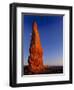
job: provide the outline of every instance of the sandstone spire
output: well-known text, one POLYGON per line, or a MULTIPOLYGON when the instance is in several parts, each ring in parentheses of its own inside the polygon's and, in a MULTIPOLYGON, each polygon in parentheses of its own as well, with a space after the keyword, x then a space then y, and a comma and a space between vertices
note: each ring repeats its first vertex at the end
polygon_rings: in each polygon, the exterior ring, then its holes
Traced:
POLYGON ((38 30, 38 27, 36 21, 34 21, 32 25, 32 34, 30 46, 29 50, 29 54, 30 54, 28 58, 28 64, 29 64, 28 68, 29 72, 34 73, 38 73, 43 71, 43 50, 41 44, 40 38, 38 30))

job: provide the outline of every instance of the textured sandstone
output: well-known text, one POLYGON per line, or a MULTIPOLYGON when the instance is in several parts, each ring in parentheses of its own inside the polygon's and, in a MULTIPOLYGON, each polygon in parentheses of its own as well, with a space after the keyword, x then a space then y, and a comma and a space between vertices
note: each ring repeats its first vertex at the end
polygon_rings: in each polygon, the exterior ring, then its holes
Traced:
POLYGON ((32 25, 32 30, 33 28, 32 32, 31 43, 30 42, 29 54, 30 54, 28 58, 28 65, 29 63, 28 68, 28 69, 30 73, 39 73, 43 72, 44 69, 43 64, 43 51, 40 40, 40 36, 39 35, 37 23, 34 21, 32 25))

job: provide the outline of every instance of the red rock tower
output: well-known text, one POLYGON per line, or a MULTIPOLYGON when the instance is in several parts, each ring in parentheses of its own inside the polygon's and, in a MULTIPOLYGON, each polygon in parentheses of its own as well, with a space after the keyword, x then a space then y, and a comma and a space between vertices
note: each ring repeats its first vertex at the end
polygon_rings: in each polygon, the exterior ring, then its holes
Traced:
POLYGON ((43 71, 43 50, 41 45, 40 38, 38 30, 38 27, 36 21, 34 21, 32 25, 32 30, 33 28, 32 32, 31 41, 29 50, 29 54, 30 54, 28 58, 28 64, 29 64, 28 68, 29 72, 34 73, 39 73, 43 71))

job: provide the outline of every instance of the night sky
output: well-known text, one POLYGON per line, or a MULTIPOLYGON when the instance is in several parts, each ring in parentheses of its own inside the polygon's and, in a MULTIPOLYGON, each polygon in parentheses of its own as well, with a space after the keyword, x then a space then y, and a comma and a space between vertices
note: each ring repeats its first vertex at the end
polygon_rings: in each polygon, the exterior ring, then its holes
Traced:
POLYGON ((34 20, 36 21, 38 25, 38 29, 39 33, 42 46, 43 50, 43 60, 44 64, 51 65, 63 65, 63 16, 57 15, 51 15, 47 16, 43 15, 45 16, 33 15, 23 15, 23 22, 22 20, 23 24, 23 55, 24 65, 28 64, 28 60, 29 52, 30 43, 32 32, 32 24, 34 20))

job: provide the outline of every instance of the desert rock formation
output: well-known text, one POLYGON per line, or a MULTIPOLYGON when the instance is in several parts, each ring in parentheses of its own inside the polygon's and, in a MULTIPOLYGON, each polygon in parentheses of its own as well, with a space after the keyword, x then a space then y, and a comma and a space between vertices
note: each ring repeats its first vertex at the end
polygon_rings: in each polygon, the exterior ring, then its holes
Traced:
POLYGON ((28 62, 29 66, 28 64, 28 69, 30 73, 39 73, 40 71, 40 74, 43 70, 44 69, 43 64, 43 50, 41 44, 40 38, 38 30, 38 27, 36 21, 34 21, 32 25, 32 33, 30 46, 29 50, 29 54, 30 54, 28 58, 28 62))

